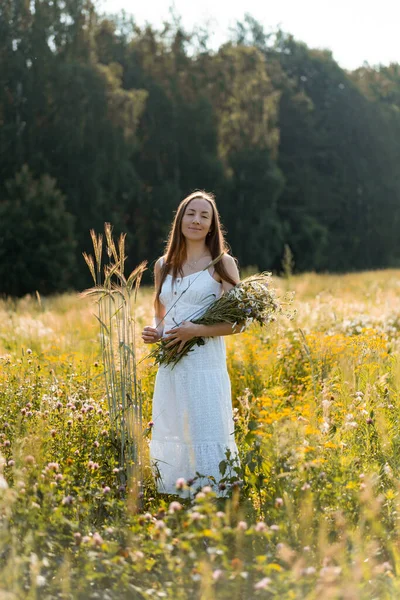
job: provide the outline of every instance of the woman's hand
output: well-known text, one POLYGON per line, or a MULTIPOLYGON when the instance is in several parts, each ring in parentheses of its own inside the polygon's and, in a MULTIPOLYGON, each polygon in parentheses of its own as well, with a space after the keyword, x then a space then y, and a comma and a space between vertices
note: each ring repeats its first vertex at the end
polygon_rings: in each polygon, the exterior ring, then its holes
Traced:
POLYGON ((162 335, 158 329, 149 326, 145 326, 142 332, 142 338, 145 344, 146 343, 155 343, 159 341, 162 335))
POLYGON ((183 321, 180 326, 167 331, 165 333, 170 341, 166 344, 166 348, 172 346, 175 344, 180 343, 178 350, 178 354, 183 348, 185 343, 194 337, 198 336, 199 325, 191 322, 192 321, 183 321))

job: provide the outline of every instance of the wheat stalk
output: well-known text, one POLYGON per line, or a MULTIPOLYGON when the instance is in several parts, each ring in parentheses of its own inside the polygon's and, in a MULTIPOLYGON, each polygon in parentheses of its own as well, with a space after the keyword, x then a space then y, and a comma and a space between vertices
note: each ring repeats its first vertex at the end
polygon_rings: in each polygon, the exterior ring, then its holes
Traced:
POLYGON ((97 301, 97 312, 95 316, 99 324, 106 393, 110 417, 112 441, 118 450, 121 481, 132 491, 135 507, 140 510, 141 506, 141 489, 143 480, 142 463, 143 455, 142 446, 143 442, 142 429, 142 396, 137 371, 136 351, 135 310, 137 294, 141 279, 147 263, 143 262, 134 269, 127 278, 124 274, 125 252, 125 234, 120 234, 117 246, 113 240, 111 223, 105 223, 105 252, 109 260, 108 264, 102 266, 103 237, 90 230, 94 251, 94 256, 82 253, 94 281, 95 285, 81 293, 81 297, 95 297, 97 301))

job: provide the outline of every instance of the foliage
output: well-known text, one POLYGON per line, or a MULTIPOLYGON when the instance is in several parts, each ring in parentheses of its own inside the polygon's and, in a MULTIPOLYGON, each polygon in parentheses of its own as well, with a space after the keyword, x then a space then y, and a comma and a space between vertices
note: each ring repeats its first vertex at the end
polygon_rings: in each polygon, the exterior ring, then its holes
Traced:
MULTIPOLYGON (((157 494, 145 452, 143 510, 137 514, 133 492, 121 485, 117 450, 113 444, 100 356, 98 329, 92 314, 92 303, 70 295, 0 302, 0 513, 0 589, 3 596, 82 599, 163 598, 288 598, 312 600, 329 595, 333 598, 396 598, 400 592, 398 555, 400 380, 400 324, 394 313, 399 301, 398 271, 381 271, 341 276, 291 276, 290 283, 296 294, 297 314, 290 327, 278 320, 267 331, 252 329, 225 339, 233 394, 235 430, 240 456, 240 466, 227 456, 220 466, 229 498, 218 498, 206 487, 187 501, 157 494)), ((150 415, 155 368, 144 360, 137 365, 142 383, 145 450, 151 430, 150 415)), ((151 290, 140 290, 135 314, 139 325, 147 322, 152 308, 151 290)), ((285 290, 288 281, 275 279, 273 284, 285 290)), ((149 350, 138 345, 138 359, 149 350)))
POLYGON ((9 295, 17 295, 40 289, 45 294, 74 287, 72 277, 76 265, 75 261, 74 218, 65 210, 65 198, 56 185, 55 180, 45 174, 39 180, 35 180, 29 167, 25 166, 16 174, 14 179, 6 182, 4 195, 0 200, 0 275, 2 292, 9 295))
MULTIPOLYGON (((73 237, 68 242, 68 252, 75 255, 75 266, 67 270, 76 290, 89 286, 88 274, 78 259, 81 249, 89 251, 87 243, 89 228, 100 229, 105 221, 113 222, 117 231, 128 231, 127 266, 129 270, 144 260, 154 261, 160 254, 173 214, 181 198, 198 188, 214 191, 233 252, 243 267, 281 272, 285 244, 291 247, 296 271, 344 271, 399 266, 400 188, 398 178, 400 121, 399 112, 399 65, 375 66, 365 65, 351 73, 339 67, 328 50, 313 49, 282 30, 266 34, 260 24, 248 14, 219 48, 213 51, 207 33, 196 27, 188 32, 176 18, 159 31, 149 26, 139 28, 130 15, 98 15, 91 0, 42 0, 38 3, 4 0, 0 7, 0 202, 7 201, 6 182, 14 180, 26 164, 37 181, 49 176, 65 198, 65 210, 75 217, 73 237)), ((11 288, 13 294, 48 291, 47 284, 36 279, 11 288)), ((26 235, 15 221, 9 224, 11 239, 26 235)), ((66 283, 54 280, 53 289, 63 291, 66 283)), ((0 291, 10 292, 2 282, 0 291)))

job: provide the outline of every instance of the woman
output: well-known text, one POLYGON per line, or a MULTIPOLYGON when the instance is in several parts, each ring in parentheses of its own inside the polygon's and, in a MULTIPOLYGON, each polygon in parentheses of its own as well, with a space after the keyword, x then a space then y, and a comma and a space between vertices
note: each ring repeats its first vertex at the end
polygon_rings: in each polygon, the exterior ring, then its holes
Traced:
POLYGON ((196 480, 196 485, 210 485, 222 496, 226 495, 217 487, 220 478, 219 463, 226 458, 226 449, 231 450, 231 456, 238 456, 234 435, 230 382, 227 370, 225 344, 222 337, 240 331, 228 323, 207 326, 191 323, 190 317, 201 312, 208 304, 233 287, 240 280, 236 262, 228 253, 213 195, 197 190, 181 202, 174 218, 164 256, 158 259, 155 265, 155 327, 145 327, 141 335, 145 343, 155 343, 162 337, 170 339, 168 346, 179 344, 179 351, 185 342, 196 336, 205 337, 205 344, 198 346, 173 367, 160 366, 156 376, 152 414, 153 427, 150 445, 150 459, 156 463, 161 480, 157 478, 157 488, 160 493, 188 495, 188 489, 177 489, 177 479, 196 480), (206 266, 223 253, 222 258, 211 267, 206 266), (214 476, 216 484, 211 480, 207 476, 214 476), (203 477, 196 479, 196 471, 203 477))

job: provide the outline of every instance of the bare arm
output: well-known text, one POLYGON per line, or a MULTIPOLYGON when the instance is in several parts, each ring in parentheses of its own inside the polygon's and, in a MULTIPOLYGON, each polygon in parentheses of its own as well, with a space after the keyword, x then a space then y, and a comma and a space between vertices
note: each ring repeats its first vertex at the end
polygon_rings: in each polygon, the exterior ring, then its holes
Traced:
MULTIPOLYGON (((154 327, 160 332, 160 338, 163 334, 164 326, 164 319, 166 312, 165 307, 160 303, 155 307, 154 320, 154 327)), ((154 269, 154 275, 155 291, 157 291, 160 283, 161 273, 161 268, 162 260, 160 257, 156 262, 154 269)))
MULTIPOLYGON (((233 328, 231 323, 219 323, 212 325, 197 325, 197 331, 196 336, 206 337, 213 336, 224 336, 239 333, 243 325, 239 324, 234 327, 233 328)), ((225 268, 229 275, 235 282, 235 284, 239 283, 240 277, 236 262, 231 256, 225 255, 222 259, 225 268)), ((226 281, 222 281, 222 285, 224 293, 235 287, 226 281)))
POLYGON ((196 331, 195 335, 200 337, 223 336, 239 333, 243 325, 238 324, 233 327, 231 323, 225 322, 211 325, 196 325, 196 331))
MULTIPOLYGON (((240 277, 236 262, 232 257, 226 254, 221 260, 223 261, 223 264, 227 272, 236 284, 240 282, 240 277)), ((233 288, 234 286, 226 281, 222 280, 223 291, 226 292, 233 288)))
MULTIPOLYGON (((166 312, 165 308, 160 302, 158 307, 155 307, 153 327, 147 326, 143 329, 142 338, 145 343, 155 343, 162 337, 164 328, 164 319, 166 312)), ((155 262, 154 273, 154 277, 155 291, 157 291, 159 286, 161 274, 161 269, 162 259, 160 258, 155 262)))

